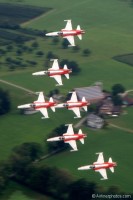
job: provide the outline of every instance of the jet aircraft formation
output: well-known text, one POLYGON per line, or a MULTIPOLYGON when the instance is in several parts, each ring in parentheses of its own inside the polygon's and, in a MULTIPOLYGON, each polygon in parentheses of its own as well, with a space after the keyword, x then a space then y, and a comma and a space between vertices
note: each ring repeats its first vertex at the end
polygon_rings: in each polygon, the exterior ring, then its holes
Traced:
MULTIPOLYGON (((36 111, 40 111, 41 112, 43 116, 42 118, 49 118, 48 111, 46 110, 50 107, 54 113, 56 109, 61 108, 68 108, 66 109, 71 110, 77 115, 73 118, 79 118, 81 117, 80 113, 80 109, 83 108, 87 113, 87 108, 90 104, 83 96, 81 101, 78 100, 77 95, 75 91, 73 91, 70 99, 64 103, 56 103, 52 97, 50 97, 49 101, 45 101, 45 97, 42 91, 37 93, 38 94, 38 99, 32 103, 21 105, 18 106, 18 109, 32 109, 36 111)), ((73 126, 72 124, 67 124, 68 128, 67 127, 67 132, 62 135, 47 139, 47 142, 53 142, 64 141, 64 143, 68 143, 72 148, 73 149, 69 151, 78 151, 77 145, 76 142, 78 139, 83 145, 84 143, 84 138, 88 136, 84 133, 83 133, 81 129, 79 129, 78 133, 74 133, 73 126)), ((46 75, 50 77, 55 79, 57 83, 56 86, 60 86, 63 85, 61 75, 65 75, 68 80, 69 78, 69 74, 72 73, 72 69, 68 69, 66 63, 63 68, 59 66, 58 59, 52 59, 53 63, 51 68, 50 68, 46 71, 41 71, 32 73, 33 76, 39 76, 46 75)), ((104 180, 108 179, 107 175, 106 170, 108 167, 113 173, 114 171, 114 167, 117 166, 116 162, 113 162, 111 157, 110 157, 108 162, 104 162, 103 152, 99 152, 101 153, 95 153, 99 155, 97 161, 92 164, 93 165, 82 166, 77 169, 80 170, 87 170, 92 169, 97 172, 101 173, 102 179, 100 180, 104 180)), ((60 36, 67 39, 68 40, 70 44, 69 46, 75 46, 74 36, 78 36, 81 41, 82 39, 82 35, 86 32, 80 28, 80 25, 77 26, 77 29, 73 29, 72 26, 71 20, 63 20, 68 22, 67 23, 65 27, 65 28, 60 31, 47 33, 46 36, 60 36)))

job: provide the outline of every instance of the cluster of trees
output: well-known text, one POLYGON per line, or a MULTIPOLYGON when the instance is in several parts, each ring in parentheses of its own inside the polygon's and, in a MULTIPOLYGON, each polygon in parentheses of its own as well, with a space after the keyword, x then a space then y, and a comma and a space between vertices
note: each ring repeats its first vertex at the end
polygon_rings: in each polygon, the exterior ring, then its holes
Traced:
POLYGON ((123 101, 121 96, 119 95, 125 92, 125 87, 123 85, 119 84, 116 84, 112 86, 112 98, 114 105, 118 106, 116 105, 122 105, 123 101))
POLYGON ((60 63, 60 64, 62 67, 66 64, 70 70, 71 68, 72 70, 72 74, 74 75, 78 74, 81 70, 81 68, 79 68, 79 66, 77 62, 75 61, 70 61, 67 59, 63 59, 60 63))
MULTIPOLYGON (((67 39, 63 39, 62 43, 61 44, 63 49, 68 49, 69 48, 69 44, 70 44, 67 39)), ((91 54, 91 50, 87 48, 87 49, 82 50, 82 55, 85 56, 89 56, 91 54)), ((53 37, 52 44, 55 45, 59 44, 59 40, 60 42, 59 38, 55 37, 54 39, 53 37)), ((78 46, 75 46, 71 49, 73 49, 73 53, 74 51, 75 53, 80 51, 80 49, 81 51, 80 46, 76 45, 78 46)))
POLYGON ((1 88, 0 89, 0 115, 1 115, 5 114, 9 112, 11 108, 11 103, 10 99, 9 92, 4 90, 1 88))
MULTIPOLYGON (((69 61, 68 59, 64 59, 60 61, 60 68, 63 68, 65 64, 66 64, 69 69, 72 69, 72 73, 73 75, 77 75, 81 70, 78 63, 77 62, 72 60, 73 61, 69 61)), ((46 69, 50 67, 51 63, 50 59, 56 59, 60 58, 56 55, 52 53, 54 52, 49 51, 46 56, 47 59, 45 63, 44 64, 46 69)))
POLYGON ((33 67, 31 66, 35 66, 37 65, 37 61, 32 59, 30 60, 25 60, 23 56, 25 53, 28 54, 34 53, 38 58, 42 57, 44 54, 44 52, 39 50, 38 47, 39 46, 38 42, 34 41, 31 44, 31 46, 28 46, 24 44, 16 44, 16 46, 15 46, 11 44, 6 45, 5 47, 0 49, 0 56, 4 56, 4 61, 4 65, 5 63, 7 67, 8 65, 9 70, 14 70, 20 68, 25 68, 30 66, 33 67), (8 56, 6 57, 5 55, 9 54, 11 52, 15 53, 16 51, 16 57, 17 58, 8 56))
MULTIPOLYGON (((51 152, 59 150, 64 150, 68 148, 68 145, 62 141, 58 142, 55 142, 47 143, 47 148, 49 152, 51 152)), ((67 127, 62 124, 63 125, 61 125, 53 130, 49 135, 49 139, 50 138, 58 136, 62 133, 62 134, 66 132, 67 131, 67 127)))
MULTIPOLYGON (((9 68, 9 70, 14 70, 20 68, 25 68, 30 66, 32 67, 37 65, 38 64, 37 59, 35 60, 24 60, 24 59, 23 55, 29 53, 27 54, 35 53, 33 54, 37 56, 38 60, 39 59, 45 56, 45 61, 47 61, 43 64, 45 65, 49 68, 51 63, 50 60, 51 59, 56 59, 60 58, 51 51, 49 51, 46 53, 44 52, 39 49, 39 44, 36 40, 32 42, 30 46, 28 46, 24 44, 20 44, 20 43, 15 46, 11 44, 5 46, 3 50, 1 47, 0 52, 0 56, 4 56, 5 57, 5 63, 9 68), (9 57, 11 56, 6 57, 5 56, 7 53, 13 52, 16 51, 16 58, 15 58, 9 57)), ((65 59, 61 61, 60 64, 63 68, 64 64, 67 64, 68 68, 72 69, 72 74, 75 75, 79 73, 81 69, 79 67, 78 63, 75 61, 70 61, 67 59, 65 59)))

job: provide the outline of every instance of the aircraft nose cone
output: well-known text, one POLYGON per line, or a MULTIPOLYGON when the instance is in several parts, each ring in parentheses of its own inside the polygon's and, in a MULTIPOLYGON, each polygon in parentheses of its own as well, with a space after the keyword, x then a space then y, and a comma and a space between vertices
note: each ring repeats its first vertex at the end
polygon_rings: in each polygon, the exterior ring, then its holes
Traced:
POLYGON ((51 139, 47 139, 48 142, 53 141, 51 139))
POLYGON ((32 106, 29 104, 25 104, 23 105, 17 106, 18 109, 22 109, 29 108, 32 106))
POLYGON ((53 32, 45 34, 47 36, 58 36, 58 32, 53 32))
POLYGON ((91 169, 91 166, 87 165, 89 166, 83 166, 78 168, 78 170, 86 170, 91 169))
POLYGON ((44 34, 47 36, 51 36, 51 33, 46 33, 48 34, 44 34))
POLYGON ((38 72, 32 73, 32 75, 44 75, 46 73, 42 71, 38 72))

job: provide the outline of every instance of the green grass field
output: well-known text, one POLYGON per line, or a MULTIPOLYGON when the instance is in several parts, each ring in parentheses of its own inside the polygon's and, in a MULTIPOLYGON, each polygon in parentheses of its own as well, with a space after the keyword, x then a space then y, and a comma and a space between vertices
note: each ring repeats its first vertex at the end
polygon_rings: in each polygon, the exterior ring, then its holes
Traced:
POLYGON ((2 195, 1 196, 1 200, 16 200, 14 199, 19 200, 35 200, 33 199, 38 200, 36 199, 43 200, 53 200, 53 199, 35 192, 34 191, 27 188, 16 183, 12 182, 11 182, 8 188, 4 194, 2 195))
MULTIPOLYGON (((133 41, 133 8, 127 1, 111 0, 82 0, 84 1, 75 0, 67 1, 63 0, 45 1, 41 0, 35 1, 29 0, 25 0, 23 4, 38 6, 50 7, 54 9, 36 19, 23 24, 23 26, 42 30, 54 31, 59 30, 65 26, 64 19, 72 19, 74 29, 79 23, 86 32, 82 41, 76 40, 81 49, 79 53, 75 53, 70 49, 62 50, 61 43, 57 45, 52 45, 52 38, 37 38, 40 47, 45 53, 51 51, 59 56, 60 60, 65 59, 77 61, 82 72, 76 76, 71 76, 69 81, 63 78, 64 86, 58 88, 62 94, 66 94, 72 89, 76 87, 88 86, 97 81, 102 81, 104 89, 110 90, 115 83, 120 83, 124 85, 126 89, 133 89, 132 79, 133 69, 129 65, 115 61, 111 58, 117 55, 128 54, 133 52, 132 39, 133 41), (92 52, 89 57, 82 56, 82 49, 89 48, 92 52)), ((58 154, 42 162, 41 164, 46 162, 52 166, 56 166, 67 169, 78 178, 84 177, 105 187, 115 185, 119 186, 121 190, 128 192, 133 192, 131 175, 133 163, 132 157, 133 145, 133 134, 116 129, 109 126, 106 130, 93 131, 84 127, 81 128, 89 135, 85 141, 85 146, 78 143, 79 151, 71 153, 68 151, 58 154), (95 153, 103 150, 106 161, 110 155, 118 164, 113 175, 108 171, 109 180, 105 182, 100 181, 100 175, 91 171, 77 171, 78 166, 90 164, 97 159, 95 153)), ((0 122, 1 129, 0 152, 0 157, 2 160, 7 158, 11 150, 14 146, 24 142, 37 141, 45 145, 45 140, 49 132, 61 124, 72 123, 76 124, 78 120, 73 118, 73 113, 65 109, 63 113, 60 109, 55 113, 49 111, 50 120, 41 120, 41 113, 30 116, 26 116, 20 115, 16 107, 18 105, 34 101, 36 97, 30 95, 24 92, 4 84, 0 83, 1 87, 9 90, 12 98, 12 111, 7 115, 1 117, 0 122)), ((51 90, 55 88, 55 81, 47 77, 32 77, 31 73, 43 68, 42 61, 39 60, 37 67, 20 70, 16 70, 10 73, 3 65, 0 69, 0 79, 2 79, 35 91, 44 91, 46 95, 51 90)), ((117 125, 128 128, 133 129, 132 119, 133 115, 132 107, 127 109, 128 114, 109 121, 117 125)), ((34 55, 33 59, 38 59, 34 55)), ((31 45, 30 42, 26 44, 31 45)), ((44 61, 46 59, 44 55, 44 61)))

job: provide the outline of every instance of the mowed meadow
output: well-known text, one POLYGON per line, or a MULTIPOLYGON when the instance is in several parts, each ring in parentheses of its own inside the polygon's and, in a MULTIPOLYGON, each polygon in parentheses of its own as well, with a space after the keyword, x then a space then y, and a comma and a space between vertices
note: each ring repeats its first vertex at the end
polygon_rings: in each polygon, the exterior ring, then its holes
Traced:
MULTIPOLYGON (((44 69, 44 64, 46 60, 46 56, 47 52, 51 51, 58 56, 59 61, 63 59, 73 60, 77 62, 81 70, 80 74, 74 75, 70 75, 70 80, 63 79, 64 86, 58 88, 61 94, 65 95, 74 88, 79 87, 83 87, 91 85, 98 81, 103 82, 103 89, 111 90, 112 84, 121 83, 128 90, 133 88, 132 77, 133 79, 133 70, 132 66, 113 60, 113 56, 128 54, 133 52, 133 47, 132 43, 133 39, 133 5, 126 1, 118 0, 85 0, 81 1, 77 0, 56 0, 52 1, 46 0, 42 0, 34 1, 30 0, 20 1, 19 5, 28 5, 52 8, 50 11, 36 18, 23 23, 22 27, 37 29, 43 33, 44 30, 51 31, 57 31, 66 26, 65 25, 64 19, 72 19, 74 29, 79 23, 85 31, 82 41, 75 37, 76 44, 81 48, 78 52, 74 52, 72 48, 64 49, 61 47, 62 37, 57 45, 53 45, 51 38, 39 37, 35 37, 40 49, 44 52, 44 56, 40 59, 34 54, 23 54, 23 59, 32 59, 38 62, 37 66, 24 69, 16 69, 10 72, 6 66, 2 65, 0 68, 0 79, 7 81, 31 90, 35 92, 42 91, 47 95, 49 91, 55 89, 55 81, 48 77, 32 77, 32 72, 44 69), (89 49, 92 53, 87 57, 83 55, 82 50, 89 49)), ((69 152, 69 149, 66 151, 53 156, 41 162, 40 165, 47 164, 68 170, 77 178, 85 178, 98 184, 106 188, 113 185, 118 186, 122 191, 129 192, 133 192, 131 175, 133 163, 132 155, 133 149, 133 133, 112 127, 110 124, 106 129, 100 130, 92 130, 83 126, 81 127, 83 131, 87 133, 87 137, 83 146, 79 141, 78 144, 79 152, 69 152), (113 175, 108 169, 108 174, 109 180, 105 181, 100 181, 100 175, 91 171, 78 171, 77 168, 83 165, 87 165, 92 163, 97 160, 96 152, 104 152, 105 160, 111 157, 118 164, 113 175)), ((10 154, 12 148, 17 145, 22 143, 35 141, 41 143, 46 150, 46 139, 51 131, 62 124, 66 124, 71 123, 76 124, 79 120, 73 118, 74 114, 70 111, 66 110, 58 110, 54 113, 48 109, 50 119, 42 120, 40 113, 28 116, 21 115, 17 109, 17 105, 28 103, 34 101, 37 97, 17 88, 5 84, 0 82, 0 86, 4 89, 8 89, 10 93, 12 102, 12 109, 10 113, 0 118, 1 133, 0 148, 0 156, 1 160, 7 159, 10 154)), ((133 108, 131 107, 127 110, 127 114, 114 119, 109 119, 108 122, 126 128, 133 130, 132 117, 133 119, 133 108)), ((6 56, 16 57, 15 52, 8 52, 6 56)), ((30 46, 31 40, 25 43, 30 46)), ((85 114, 81 112, 82 116, 85 114)), ((6 2, 1 0, 0 2, 6 2)))

